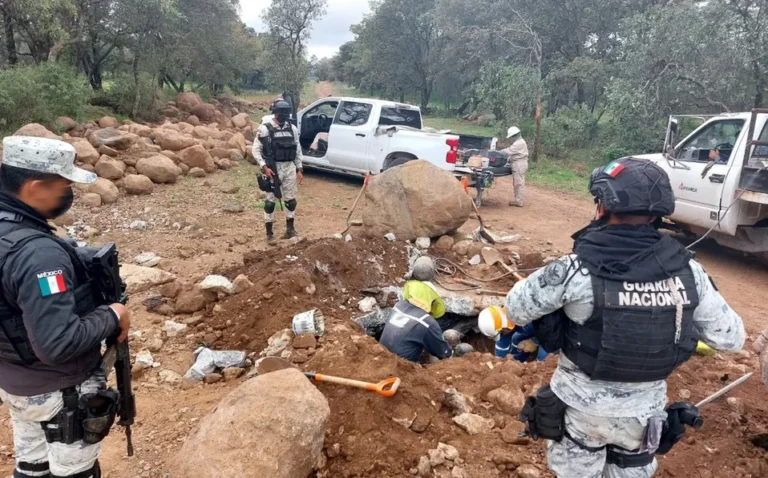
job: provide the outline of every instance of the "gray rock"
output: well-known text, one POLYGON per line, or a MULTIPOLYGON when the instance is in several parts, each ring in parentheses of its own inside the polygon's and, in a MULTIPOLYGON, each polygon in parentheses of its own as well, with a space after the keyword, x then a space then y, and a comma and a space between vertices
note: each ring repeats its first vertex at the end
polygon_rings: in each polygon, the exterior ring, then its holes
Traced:
POLYGON ((218 275, 208 275, 200 284, 201 289, 216 293, 221 293, 229 295, 233 294, 235 291, 234 285, 226 277, 218 275))
POLYGON ((134 262, 138 265, 144 267, 155 267, 160 261, 162 259, 153 252, 146 252, 142 253, 135 257, 134 262))
POLYGON ((186 331, 188 327, 186 324, 180 324, 175 322, 171 320, 166 320, 163 326, 163 330, 168 337, 175 337, 182 333, 186 331))
POLYGON ((131 230, 145 230, 147 227, 147 221, 137 220, 132 222, 129 226, 131 230))
POLYGON ((453 418, 454 423, 470 435, 476 435, 491 432, 494 426, 494 421, 475 414, 468 413, 464 413, 453 418))
POLYGON ((245 207, 243 205, 235 203, 229 203, 223 207, 223 211, 228 213, 239 214, 237 213, 242 213, 245 211, 245 207))

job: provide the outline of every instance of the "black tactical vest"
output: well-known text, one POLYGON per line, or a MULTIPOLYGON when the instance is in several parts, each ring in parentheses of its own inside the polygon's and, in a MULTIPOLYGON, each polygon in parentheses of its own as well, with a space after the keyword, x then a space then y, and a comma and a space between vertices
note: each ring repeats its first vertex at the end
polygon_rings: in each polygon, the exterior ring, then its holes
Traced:
POLYGON ((699 302, 694 276, 689 266, 672 277, 683 301, 682 318, 680 325, 676 323, 676 301, 667 281, 640 283, 632 283, 608 280, 592 275, 594 297, 594 312, 583 326, 567 320, 563 353, 592 379, 616 382, 646 382, 662 380, 668 377, 677 367, 690 358, 696 347, 698 339, 693 322, 693 313, 699 302))
POLYGON ((277 129, 271 124, 266 125, 269 135, 265 138, 260 138, 264 146, 265 156, 277 162, 293 162, 297 156, 297 141, 293 132, 293 128, 289 123, 287 129, 277 129))
MULTIPOLYGON (((74 291, 76 304, 75 313, 80 316, 85 315, 95 310, 98 306, 88 275, 87 269, 73 247, 52 235, 19 224, 20 227, 0 238, 0 272, 5 265, 8 255, 17 251, 26 243, 36 238, 43 237, 51 238, 61 245, 69 254, 76 272, 76 287, 74 291)), ((23 322, 22 311, 14 304, 9 303, 4 294, 0 293, 0 360, 17 364, 28 365, 39 361, 33 350, 23 322)), ((0 212, 7 219, 8 213, 0 212)))

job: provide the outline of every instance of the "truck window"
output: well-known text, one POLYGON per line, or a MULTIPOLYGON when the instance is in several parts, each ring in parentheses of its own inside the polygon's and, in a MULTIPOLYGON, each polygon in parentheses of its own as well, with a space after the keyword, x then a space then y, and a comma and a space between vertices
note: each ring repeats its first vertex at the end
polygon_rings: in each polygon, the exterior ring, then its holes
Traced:
MULTIPOLYGON (((768 161, 768 146, 757 146, 754 150, 751 159, 757 161, 768 161)), ((757 141, 768 143, 768 123, 767 121, 757 141)))
POLYGON ((352 126, 364 126, 369 120, 373 105, 368 103, 348 102, 344 101, 338 111, 334 124, 352 126))
POLYGON ((382 107, 381 116, 379 122, 379 126, 405 126, 417 129, 422 129, 422 118, 419 110, 393 107, 382 107))
POLYGON ((730 119, 712 122, 679 147, 676 153, 676 159, 683 161, 708 162, 714 157, 716 162, 727 165, 735 144, 739 137, 744 126, 745 121, 741 119, 730 119))

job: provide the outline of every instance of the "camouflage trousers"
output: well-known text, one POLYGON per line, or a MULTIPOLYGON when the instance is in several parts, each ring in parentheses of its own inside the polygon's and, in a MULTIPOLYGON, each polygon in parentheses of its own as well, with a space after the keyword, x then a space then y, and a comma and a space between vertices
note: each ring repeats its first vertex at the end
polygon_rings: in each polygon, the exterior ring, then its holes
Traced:
MULTIPOLYGON (((277 173, 281 183, 282 199, 283 203, 296 199, 298 194, 298 190, 296 166, 293 162, 277 162, 277 173)), ((283 205, 286 218, 291 219, 295 218, 295 211, 290 211, 283 205)), ((268 193, 265 200, 268 202, 276 203, 278 201, 273 193, 268 193)), ((274 213, 265 213, 265 222, 269 223, 274 222, 274 213)))
MULTIPOLYGON (((19 463, 34 464, 48 463, 52 475, 65 477, 91 470, 98 458, 101 450, 101 444, 88 445, 81 441, 70 445, 59 443, 47 443, 41 423, 50 420, 60 412, 63 407, 62 393, 58 391, 29 397, 12 395, 0 389, 0 398, 9 409, 13 425, 15 452, 17 467, 19 463)), ((76 387, 80 394, 93 393, 106 388, 106 382, 103 374, 97 374, 76 387)), ((47 476, 47 472, 34 472, 18 470, 28 476, 47 476)))
POLYGON ((524 205, 525 199, 525 189, 526 177, 529 165, 527 160, 520 160, 511 162, 511 166, 513 175, 515 198, 515 205, 521 207, 524 205))
MULTIPOLYGON (((657 460, 644 467, 624 468, 606 464, 607 452, 605 448, 596 452, 584 449, 565 436, 561 442, 549 441, 548 446, 548 467, 560 478, 649 478, 657 471, 657 460)), ((595 448, 613 445, 629 450, 638 450, 643 446, 648 419, 596 417, 568 407, 565 417, 566 428, 571 437, 588 447, 595 448)))

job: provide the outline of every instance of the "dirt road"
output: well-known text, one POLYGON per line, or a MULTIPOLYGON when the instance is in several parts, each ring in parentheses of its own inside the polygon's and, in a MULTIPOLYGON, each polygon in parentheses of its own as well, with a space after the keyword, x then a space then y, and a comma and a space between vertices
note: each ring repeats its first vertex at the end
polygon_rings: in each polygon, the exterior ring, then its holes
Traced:
MULTIPOLYGON (((255 187, 255 171, 251 165, 241 165, 238 169, 201 179, 186 178, 178 185, 156 187, 155 194, 147 197, 121 197, 119 202, 93 211, 77 206, 72 210, 78 226, 89 226, 101 232, 91 240, 95 243, 117 241, 123 261, 130 262, 140 252, 154 252, 163 258, 160 267, 189 282, 200 280, 207 274, 226 271, 235 266, 242 266, 246 254, 257 249, 267 254, 259 195, 255 187), (233 203, 245 206, 243 213, 227 213, 222 210, 233 203), (233 185, 239 186, 239 191, 226 194, 221 189, 233 185), (135 221, 146 221, 145 228, 129 226, 135 221)), ((154 372, 137 383, 137 394, 140 416, 135 430, 136 456, 129 459, 124 456, 124 440, 117 430, 106 440, 103 461, 105 476, 113 478, 132 477, 152 478, 165 476, 164 465, 192 429, 236 383, 223 383, 187 390, 163 384, 154 372)), ((531 186, 526 208, 511 208, 506 205, 512 196, 511 180, 501 179, 481 212, 490 227, 523 235, 520 248, 554 256, 568 252, 571 247, 570 234, 584 226, 594 211, 589 200, 531 186)), ((706 244, 700 251, 699 257, 732 307, 742 315, 750 332, 768 327, 768 320, 764 314, 763 296, 768 287, 768 271, 750 258, 706 244)), ((326 237, 344 229, 346 216, 361 185, 360 180, 309 172, 301 189, 296 227, 307 238, 326 237)), ((182 337, 168 340, 155 358, 162 368, 183 374, 192 362, 191 345, 182 337)), ((145 337, 159 335, 160 324, 167 318, 148 313, 142 303, 148 294, 132 297, 130 306, 135 315, 134 328, 142 337, 135 337, 135 347, 140 348, 145 337)), ((12 444, 9 419, 4 409, 0 414, 0 473, 10 474, 12 470, 12 444)), ((685 459, 666 465, 671 471, 663 476, 694 476, 685 472, 685 459)), ((749 392, 750 406, 759 406, 759 385, 752 384, 749 392)), ((742 455, 719 443, 725 461, 742 455)), ((277 211, 277 233, 283 232, 282 214, 277 211)), ((477 225, 468 222, 460 232, 471 232, 477 225)), ((708 383, 707 391, 716 389, 717 383, 708 383)))

